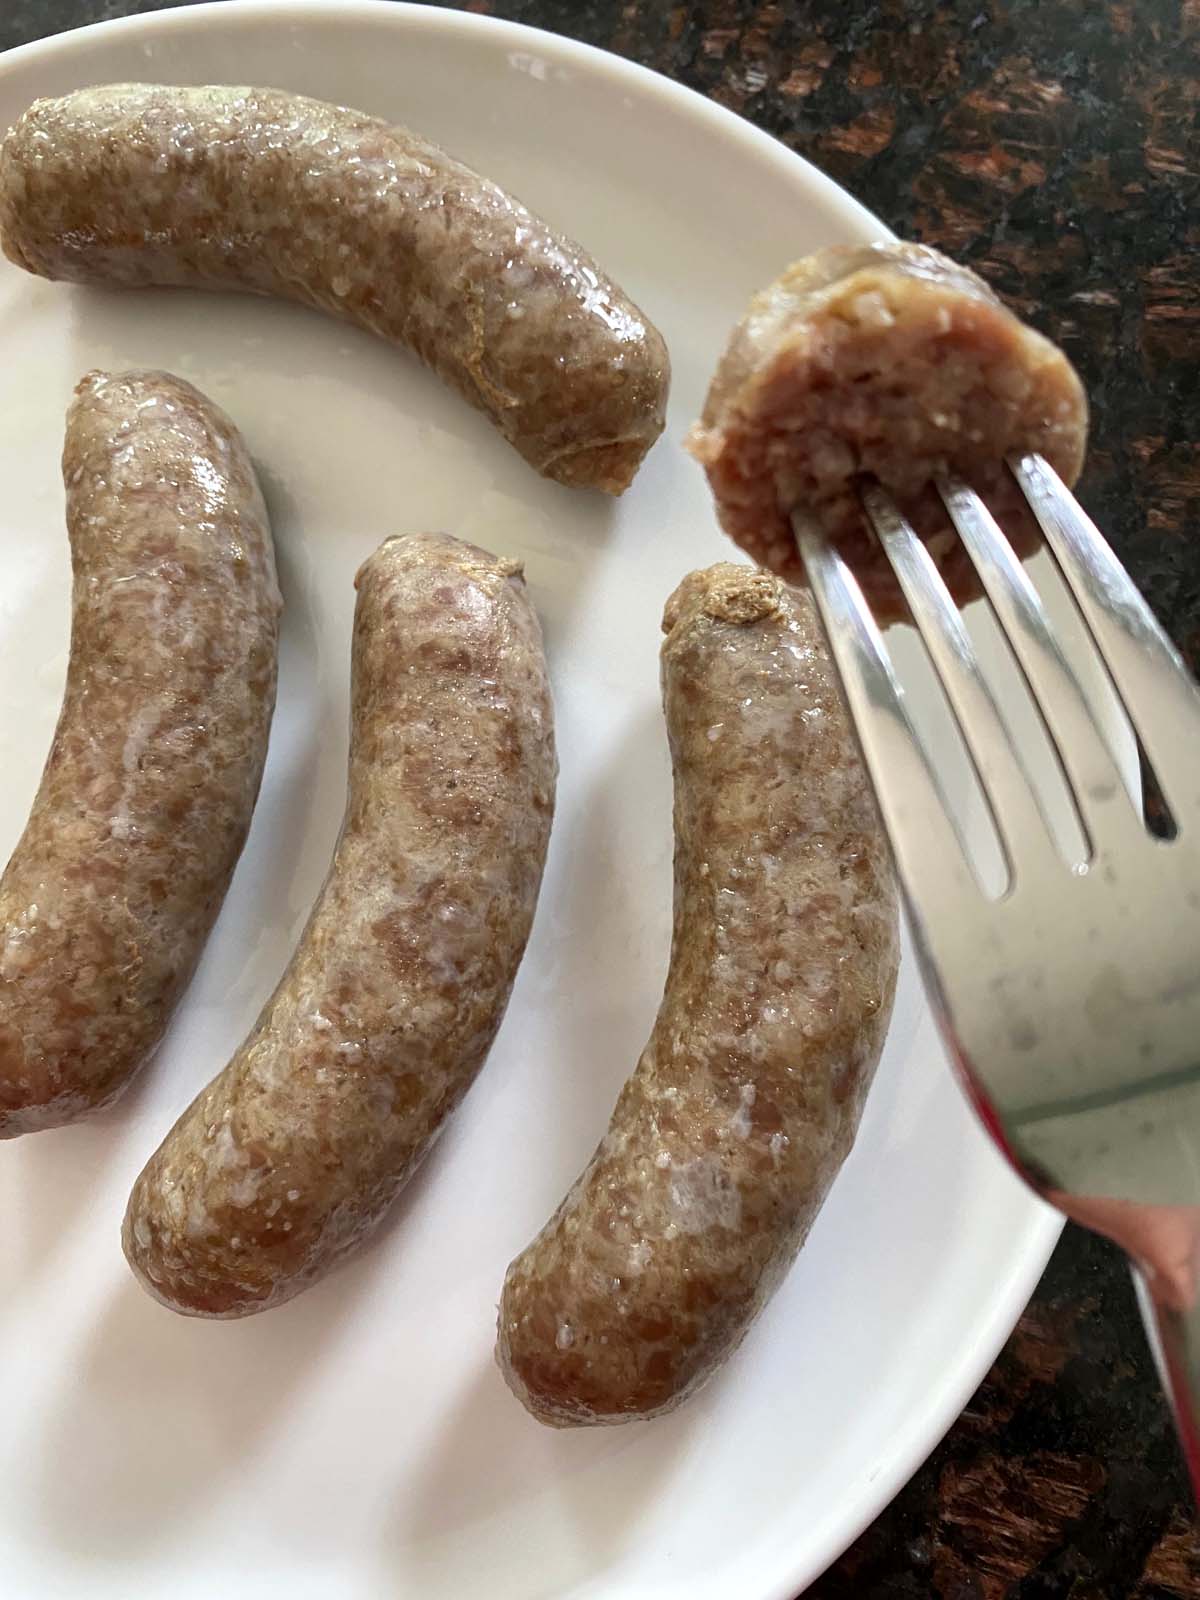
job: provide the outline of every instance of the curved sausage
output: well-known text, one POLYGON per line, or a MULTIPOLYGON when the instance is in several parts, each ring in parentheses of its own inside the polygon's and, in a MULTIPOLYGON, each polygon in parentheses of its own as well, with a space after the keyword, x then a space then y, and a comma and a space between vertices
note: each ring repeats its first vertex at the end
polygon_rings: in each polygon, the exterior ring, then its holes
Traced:
POLYGON ((675 776, 675 902, 670 971, 654 1030, 591 1163, 538 1237, 509 1267, 500 1304, 497 1356, 507 1381, 535 1418, 557 1426, 619 1422, 669 1411, 698 1388, 736 1347, 798 1252, 853 1139, 890 1015, 897 962, 897 906, 886 846, 808 598, 745 566, 719 565, 687 577, 667 605, 662 663, 665 710, 675 776))
POLYGON ((124 1251, 149 1293, 180 1312, 217 1317, 241 1316, 289 1300, 370 1235, 473 1080, 496 1034, 530 930, 550 831, 556 770, 551 706, 539 626, 517 566, 451 537, 430 535, 387 540, 360 570, 354 627, 351 746, 347 809, 330 872, 288 969, 245 1044, 181 1117, 136 1182, 123 1226, 124 1251))
POLYGON ((728 343, 688 446, 705 466, 724 530, 751 558, 795 583, 804 576, 788 517, 799 506, 843 547, 861 583, 877 600, 896 591, 886 558, 865 531, 857 494, 860 478, 875 477, 910 515, 938 559, 950 557, 948 576, 954 589, 972 588, 967 562, 949 536, 946 516, 929 484, 938 473, 954 472, 978 488, 1010 531, 1029 527, 1025 505, 1002 464, 1009 452, 1040 451, 1071 485, 1079 475, 1086 445, 1087 403, 1079 378, 1060 350, 1013 315, 977 275, 926 247, 893 241, 854 248, 832 248, 798 261, 756 297, 728 343))
POLYGON ((111 1102, 158 1043, 204 946, 246 837, 263 770, 275 695, 279 600, 269 523, 251 462, 234 426, 210 401, 183 380, 161 372, 93 373, 81 380, 68 416, 63 465, 74 579, 70 657, 62 711, 29 822, 0 882, 0 1138, 71 1122, 111 1102))
POLYGON ((577 244, 554 231, 507 193, 417 135, 359 112, 272 89, 115 84, 36 102, 9 132, 0 150, 0 245, 16 264, 45 277, 105 285, 171 284, 270 292, 326 310, 410 350, 492 421, 535 470, 562 483, 621 493, 663 428, 670 364, 661 334, 577 244))

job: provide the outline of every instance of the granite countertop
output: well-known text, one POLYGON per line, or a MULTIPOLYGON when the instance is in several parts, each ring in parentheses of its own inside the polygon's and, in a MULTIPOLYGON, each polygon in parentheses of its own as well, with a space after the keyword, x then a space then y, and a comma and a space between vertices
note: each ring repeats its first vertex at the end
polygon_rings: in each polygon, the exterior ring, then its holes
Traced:
MULTIPOLYGON (((1200 3, 1196 0, 658 0, 471 0, 465 8, 544 26, 619 52, 684 82, 753 120, 841 181, 899 232, 934 244, 975 266, 1065 348, 1085 376, 1096 423, 1082 495, 1194 667, 1200 656, 1200 544, 1193 500, 1200 492, 1200 130, 1200 3)), ((1200 1596, 1200 1546, 1180 1462, 1145 1349, 1127 1274, 1114 1249, 1073 1228, 1065 1233, 1032 1303, 994 1368, 946 1440, 877 1522, 809 1593, 813 1600, 1068 1600, 1176 1600, 1200 1596)), ((73 25, 157 8, 140 0, 7 0, 0 12, 0 49, 73 25)))

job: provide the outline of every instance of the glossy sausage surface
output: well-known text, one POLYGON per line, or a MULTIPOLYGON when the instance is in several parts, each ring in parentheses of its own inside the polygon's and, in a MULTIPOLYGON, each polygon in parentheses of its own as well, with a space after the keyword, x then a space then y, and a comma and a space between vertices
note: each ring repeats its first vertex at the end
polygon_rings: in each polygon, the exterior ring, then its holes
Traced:
POLYGON ((44 277, 115 286, 158 284, 258 291, 318 306, 410 350, 491 420, 536 471, 564 483, 621 493, 663 428, 670 366, 663 338, 633 302, 574 241, 556 232, 509 194, 415 133, 357 111, 269 88, 110 84, 36 102, 9 132, 0 149, 0 243, 13 262, 44 277))
POLYGON ((387 540, 360 569, 354 627, 351 743, 347 809, 331 869, 290 965, 244 1045, 180 1118, 135 1183, 122 1234, 126 1253, 142 1285, 173 1309, 197 1315, 234 1318, 289 1300, 370 1236, 482 1066, 502 1017, 531 926, 548 842, 556 776, 552 711, 539 625, 518 566, 447 535, 420 535, 387 540))
POLYGON ((607 1133, 590 1164, 541 1233, 509 1268, 499 1310, 498 1359, 510 1386, 539 1420, 561 1426, 643 1419, 671 1409, 697 1389, 733 1351, 795 1257, 854 1138, 890 1015, 897 965, 897 907, 888 851, 808 597, 747 566, 720 565, 687 577, 666 606, 662 663, 665 710, 675 776, 675 900, 671 961, 663 1001, 648 1044, 618 1101, 607 1133))
POLYGON ((123 1089, 159 1040, 201 953, 246 837, 262 774, 275 698, 279 597, 267 514, 246 448, 229 419, 191 385, 164 372, 91 373, 81 381, 68 415, 63 464, 73 569, 72 631, 66 689, 57 729, 28 824, 0 882, 0 1138, 71 1122, 108 1103, 123 1089))

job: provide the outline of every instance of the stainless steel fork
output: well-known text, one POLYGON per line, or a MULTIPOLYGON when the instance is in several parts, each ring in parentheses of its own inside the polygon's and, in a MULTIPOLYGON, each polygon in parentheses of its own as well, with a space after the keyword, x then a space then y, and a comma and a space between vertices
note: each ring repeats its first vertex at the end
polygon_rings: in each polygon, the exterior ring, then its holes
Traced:
POLYGON ((916 732, 882 634, 849 567, 798 513, 792 522, 889 834, 927 984, 951 1054, 990 1133, 1028 1183, 1067 1214, 1117 1240, 1133 1260, 1143 1313, 1198 1498, 1200 1494, 1200 690, 1108 545, 1043 458, 1025 455, 1008 463, 1040 526, 1158 781, 1175 828, 1169 840, 1149 833, 1030 578, 983 502, 961 481, 936 484, 1024 678, 1062 768, 1087 844, 1087 861, 1071 865, 1060 850, 958 611, 925 547, 885 494, 864 490, 864 509, 890 561, 962 735, 1005 856, 1009 882, 998 898, 984 892, 948 805, 939 765, 916 732))

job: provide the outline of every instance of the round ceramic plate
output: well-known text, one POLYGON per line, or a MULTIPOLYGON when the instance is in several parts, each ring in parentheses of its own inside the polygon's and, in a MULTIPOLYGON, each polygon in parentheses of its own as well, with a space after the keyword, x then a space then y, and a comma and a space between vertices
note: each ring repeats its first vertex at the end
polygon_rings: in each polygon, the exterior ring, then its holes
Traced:
POLYGON ((662 602, 686 570, 732 556, 716 528, 702 474, 679 447, 726 335, 753 290, 805 251, 886 231, 832 182, 739 119, 645 70, 546 34, 437 8, 333 1, 317 4, 215 4, 101 25, 12 52, 0 62, 0 127, 36 97, 111 79, 274 84, 411 123, 585 243, 665 331, 676 369, 667 433, 619 502, 540 481, 485 423, 403 354, 303 309, 241 297, 75 290, 0 267, 0 758, 0 858, 18 838, 49 742, 64 679, 70 586, 59 468, 64 408, 85 370, 162 365, 199 384, 242 426, 270 501, 287 610, 271 756, 249 843, 200 969, 164 1045, 129 1097, 93 1123, 0 1146, 1 1571, 15 1597, 417 1597, 421 1600, 785 1600, 821 1570, 898 1488, 957 1414, 1021 1309, 1054 1240, 1056 1222, 1021 1190, 974 1124, 949 1073, 911 960, 905 961, 890 1037, 859 1140, 799 1262, 738 1355, 701 1396, 669 1419, 612 1430, 553 1433, 529 1419, 492 1365, 495 1305, 506 1264, 539 1227, 590 1153, 651 1025, 666 968, 670 911, 670 777, 657 690, 662 602), (522 558, 545 626, 557 702, 561 765, 557 818, 535 930, 499 1040, 479 1081, 375 1248, 292 1304, 240 1324, 184 1320, 148 1300, 126 1271, 117 1235, 129 1184, 178 1112, 239 1044, 283 968, 324 872, 342 811, 353 572, 384 535, 432 527, 522 558))

